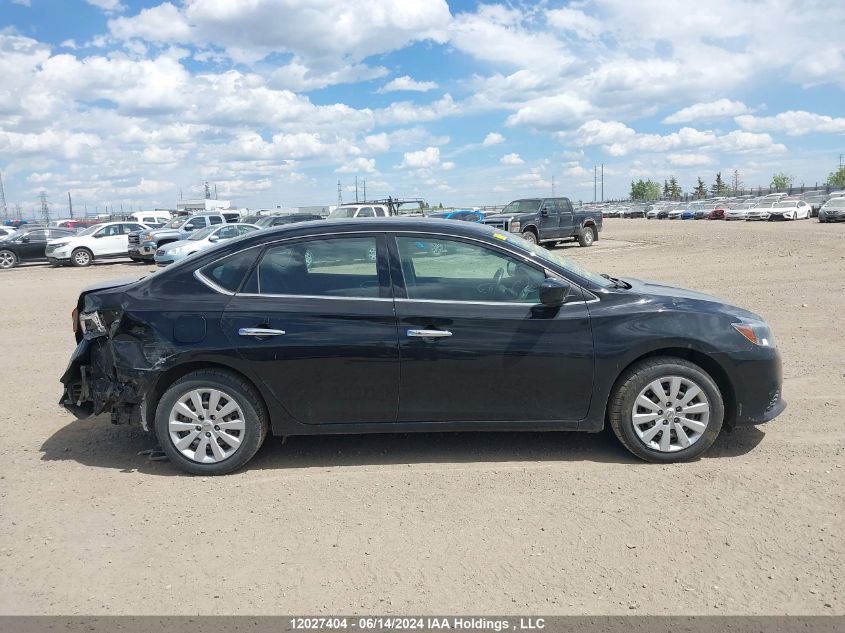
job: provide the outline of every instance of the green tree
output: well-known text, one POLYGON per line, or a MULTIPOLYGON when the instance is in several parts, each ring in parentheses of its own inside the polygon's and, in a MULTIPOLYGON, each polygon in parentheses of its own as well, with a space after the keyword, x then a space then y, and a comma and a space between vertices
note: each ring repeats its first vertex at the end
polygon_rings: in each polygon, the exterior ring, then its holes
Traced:
POLYGON ((788 189, 791 185, 793 181, 793 176, 781 172, 774 175, 770 186, 776 190, 779 191, 783 189, 788 189))
POLYGON ((845 166, 841 166, 835 171, 830 173, 827 180, 827 184, 832 187, 837 188, 845 188, 845 166))
POLYGON ((673 199, 679 199, 682 195, 682 190, 678 183, 676 176, 671 176, 669 180, 669 196, 673 199))
POLYGON ((714 183, 711 187, 711 191, 714 196, 722 196, 728 193, 730 189, 729 185, 722 179, 721 172, 718 172, 714 183))
POLYGON ((740 177, 740 173, 738 169, 735 169, 733 173, 732 184, 733 195, 739 195, 741 190, 744 185, 740 177))
POLYGON ((694 189, 694 195, 697 197, 703 198, 707 196, 707 187, 701 177, 698 177, 698 183, 694 189))
POLYGON ((634 200, 656 200, 660 198, 661 190, 660 184, 650 179, 644 181, 641 179, 635 182, 631 181, 631 187, 630 198, 634 200))
POLYGON ((664 179, 663 192, 663 196, 664 198, 668 198, 670 194, 669 184, 668 180, 664 179))

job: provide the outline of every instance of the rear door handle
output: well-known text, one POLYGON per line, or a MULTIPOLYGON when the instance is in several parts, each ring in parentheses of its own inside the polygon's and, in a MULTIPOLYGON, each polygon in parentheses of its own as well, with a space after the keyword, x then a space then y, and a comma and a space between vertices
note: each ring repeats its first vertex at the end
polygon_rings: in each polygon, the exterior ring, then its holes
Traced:
POLYGON ((261 338, 262 337, 273 337, 287 334, 284 330, 261 328, 241 328, 237 331, 240 336, 261 338))
POLYGON ((411 329, 407 331, 407 336, 411 337, 431 339, 451 337, 452 335, 451 331, 440 330, 421 330, 411 329))

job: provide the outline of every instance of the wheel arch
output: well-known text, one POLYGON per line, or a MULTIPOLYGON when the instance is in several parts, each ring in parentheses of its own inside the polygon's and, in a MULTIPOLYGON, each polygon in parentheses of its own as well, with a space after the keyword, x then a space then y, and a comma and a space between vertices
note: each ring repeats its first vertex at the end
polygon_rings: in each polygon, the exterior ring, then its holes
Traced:
POLYGON ((202 360, 198 361, 187 361, 169 368, 161 373, 156 379, 147 393, 145 405, 142 411, 142 421, 146 428, 154 427, 157 407, 162 397, 169 387, 182 377, 199 370, 218 370, 233 374, 246 382, 256 391, 260 399, 259 405, 263 407, 268 420, 272 420, 270 409, 267 404, 267 399, 260 385, 256 384, 256 381, 237 369, 224 363, 212 361, 202 360))
POLYGON ((520 232, 523 233, 527 231, 529 231, 535 234, 539 239, 539 231, 536 225, 534 224, 529 224, 523 227, 522 226, 520 232))
POLYGON ((608 405, 613 394, 617 388, 623 375, 634 365, 650 358, 661 357, 671 357, 686 360, 697 365, 710 375, 718 387, 724 402, 725 413, 724 424, 731 427, 735 417, 737 404, 735 391, 731 380, 725 369, 711 356, 694 348, 670 347, 661 347, 642 353, 623 366, 616 376, 604 402, 604 411, 603 418, 606 424, 609 409, 608 405))

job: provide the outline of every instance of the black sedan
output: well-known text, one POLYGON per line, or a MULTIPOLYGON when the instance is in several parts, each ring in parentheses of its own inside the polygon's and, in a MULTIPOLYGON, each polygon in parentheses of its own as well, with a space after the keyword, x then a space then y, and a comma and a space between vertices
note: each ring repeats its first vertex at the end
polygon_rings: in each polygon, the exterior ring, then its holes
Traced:
POLYGON ((32 228, 24 228, 0 240, 0 269, 7 269, 12 268, 25 261, 47 261, 46 248, 48 240, 64 237, 69 237, 75 235, 75 230, 55 227, 34 227, 32 228))
POLYGON ((671 462, 696 458, 712 444, 722 427, 764 423, 782 412, 780 357, 767 324, 754 314, 696 292, 642 281, 596 275, 516 236, 478 224, 441 220, 384 218, 365 222, 345 220, 297 223, 231 240, 140 280, 113 283, 83 291, 73 315, 78 346, 64 375, 62 404, 81 418, 110 411, 113 423, 132 422, 155 434, 163 452, 182 470, 200 474, 225 474, 247 463, 268 435, 460 430, 600 431, 607 422, 629 451, 650 462, 671 462), (427 255, 437 243, 441 257, 427 255))

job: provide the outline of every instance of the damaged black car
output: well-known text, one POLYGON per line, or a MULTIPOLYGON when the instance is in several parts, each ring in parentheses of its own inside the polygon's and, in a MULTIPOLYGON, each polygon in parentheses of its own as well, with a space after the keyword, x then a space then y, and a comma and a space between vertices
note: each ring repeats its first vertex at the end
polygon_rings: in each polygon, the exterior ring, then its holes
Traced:
POLYGON ((185 472, 222 475, 242 467, 255 455, 266 436, 423 431, 501 430, 598 432, 608 423, 624 446, 639 458, 658 463, 697 458, 711 445, 723 427, 764 423, 783 411, 780 356, 767 324, 755 314, 696 292, 634 279, 597 275, 511 233, 480 225, 441 220, 385 218, 365 222, 345 220, 298 223, 230 240, 141 279, 120 280, 84 290, 72 314, 77 347, 63 376, 62 405, 80 418, 109 413, 114 424, 136 424, 149 432, 165 456, 185 472))

